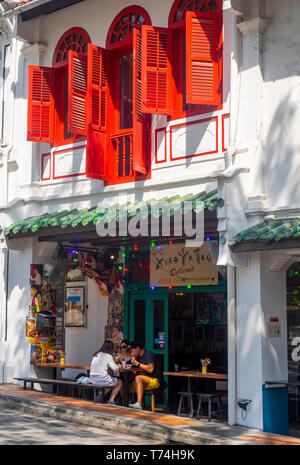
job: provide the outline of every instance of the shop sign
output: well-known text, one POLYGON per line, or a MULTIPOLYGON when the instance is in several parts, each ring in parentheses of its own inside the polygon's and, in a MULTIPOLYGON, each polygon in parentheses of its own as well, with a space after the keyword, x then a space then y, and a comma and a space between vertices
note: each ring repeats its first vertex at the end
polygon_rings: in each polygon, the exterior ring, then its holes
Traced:
POLYGON ((163 245, 150 247, 150 286, 155 287, 183 286, 192 285, 218 285, 218 273, 215 255, 212 243, 205 242, 201 247, 187 247, 183 244, 163 245))

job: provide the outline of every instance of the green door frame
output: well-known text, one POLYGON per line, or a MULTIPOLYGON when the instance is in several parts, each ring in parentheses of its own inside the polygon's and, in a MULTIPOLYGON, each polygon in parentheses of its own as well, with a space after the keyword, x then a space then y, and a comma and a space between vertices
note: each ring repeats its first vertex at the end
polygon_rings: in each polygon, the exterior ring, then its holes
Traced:
POLYGON ((145 324, 145 328, 148 328, 145 332, 145 348, 151 351, 155 354, 164 354, 164 362, 163 371, 168 371, 168 295, 164 293, 159 293, 151 294, 142 292, 144 293, 135 293, 130 295, 129 300, 129 321, 127 320, 128 329, 127 333, 130 341, 135 339, 134 330, 134 326, 129 324, 134 318, 134 300, 144 300, 145 302, 146 315, 145 324), (164 303, 164 349, 158 349, 154 347, 154 339, 156 335, 154 333, 154 304, 155 300, 162 300, 164 303))
MULTIPOLYGON (((219 285, 207 286, 183 286, 173 287, 172 289, 166 288, 157 288, 153 290, 150 288, 148 284, 139 284, 135 285, 127 284, 125 289, 124 310, 124 338, 131 340, 133 335, 130 331, 129 323, 130 315, 130 306, 131 298, 134 296, 140 299, 148 297, 164 296, 167 300, 167 321, 168 319, 168 296, 173 293, 202 293, 223 292, 227 292, 227 280, 222 280, 224 281, 219 281, 219 285)), ((168 337, 168 333, 165 336, 165 344, 167 347, 168 337)), ((164 327, 168 329, 168 320, 166 325, 164 327)))

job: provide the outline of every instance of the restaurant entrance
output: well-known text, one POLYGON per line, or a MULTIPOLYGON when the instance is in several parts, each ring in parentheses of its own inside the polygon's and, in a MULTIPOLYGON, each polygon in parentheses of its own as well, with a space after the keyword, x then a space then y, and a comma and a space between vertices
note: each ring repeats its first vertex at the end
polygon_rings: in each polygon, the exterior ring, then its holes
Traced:
POLYGON ((130 296, 129 321, 129 337, 131 341, 135 340, 142 344, 144 348, 153 352, 157 358, 163 371, 168 371, 168 298, 167 294, 148 294, 143 291, 142 293, 138 293, 130 296))
MULTIPOLYGON (((210 358, 211 362, 208 368, 208 372, 227 374, 227 306, 226 281, 221 282, 215 288, 194 286, 189 289, 162 289, 153 291, 143 288, 129 293, 127 318, 128 329, 127 333, 130 340, 136 340, 142 343, 146 350, 150 350, 157 355, 164 372, 188 370, 201 370, 201 363, 199 359, 210 358)), ((168 386, 168 398, 170 410, 176 413, 178 406, 178 391, 187 391, 187 378, 182 377, 166 376, 165 380, 168 386)), ((194 392, 215 391, 216 381, 194 379, 192 388, 194 392)), ((227 390, 224 381, 220 390, 227 390)))

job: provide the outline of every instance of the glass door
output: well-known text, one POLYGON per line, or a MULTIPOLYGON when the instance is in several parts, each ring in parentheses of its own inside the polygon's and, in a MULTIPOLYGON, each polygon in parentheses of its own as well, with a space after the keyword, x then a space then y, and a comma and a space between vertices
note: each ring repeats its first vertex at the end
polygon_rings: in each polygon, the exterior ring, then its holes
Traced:
POLYGON ((158 294, 156 295, 138 294, 130 296, 129 329, 129 337, 130 341, 134 340, 142 344, 146 350, 152 351, 155 355, 163 371, 168 371, 168 300, 167 295, 158 294))

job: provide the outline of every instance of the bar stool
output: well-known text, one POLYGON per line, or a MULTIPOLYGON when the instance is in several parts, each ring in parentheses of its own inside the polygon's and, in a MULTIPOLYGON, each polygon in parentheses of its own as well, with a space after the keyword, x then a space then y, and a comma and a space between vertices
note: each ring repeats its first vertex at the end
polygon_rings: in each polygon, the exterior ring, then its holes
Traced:
POLYGON ((203 402, 207 402, 208 406, 208 420, 211 421, 211 418, 212 414, 218 413, 220 416, 222 420, 223 418, 223 409, 221 399, 221 393, 197 393, 198 401, 198 405, 197 409, 196 418, 198 418, 201 409, 202 403, 203 402), (212 411, 212 405, 213 401, 218 406, 217 410, 212 411))
POLYGON ((193 415, 194 410, 193 401, 193 397, 194 393, 190 392, 178 392, 179 395, 180 393, 180 399, 177 414, 178 416, 183 415, 189 415, 191 418, 193 415), (184 404, 185 402, 184 403, 185 398, 187 400, 187 404, 185 408, 184 404), (186 413, 182 412, 182 410, 186 410, 186 413))

